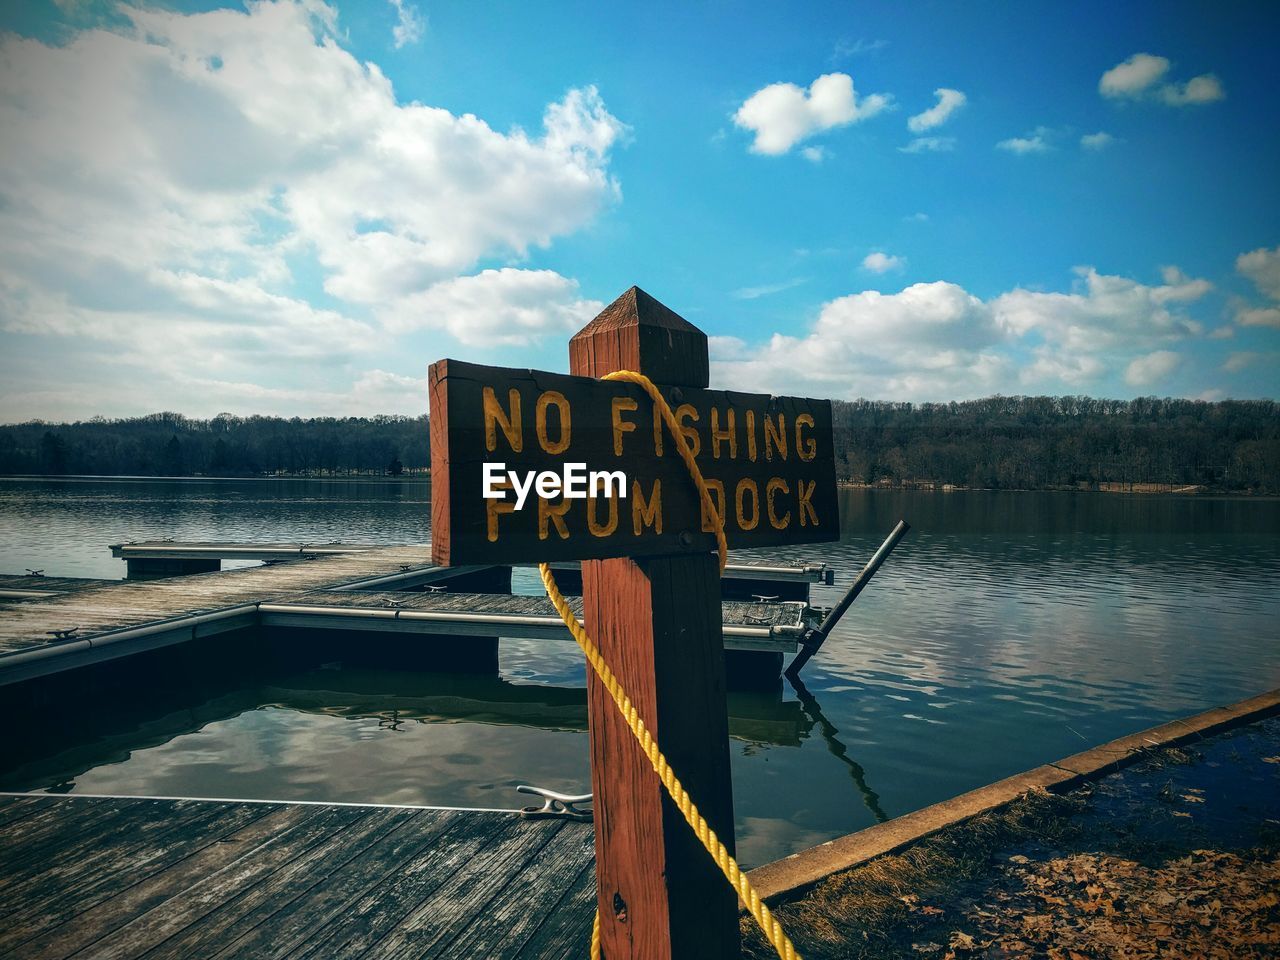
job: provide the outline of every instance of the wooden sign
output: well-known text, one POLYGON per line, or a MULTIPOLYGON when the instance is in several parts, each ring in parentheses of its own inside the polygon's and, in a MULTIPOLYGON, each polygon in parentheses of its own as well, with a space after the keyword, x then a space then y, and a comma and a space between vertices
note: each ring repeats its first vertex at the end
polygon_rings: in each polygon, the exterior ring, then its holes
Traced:
MULTIPOLYGON (((659 386, 675 414, 720 507, 728 542, 735 547, 827 541, 838 538, 831 414, 829 402, 710 390, 706 334, 637 287, 631 287, 569 341, 571 376, 440 361, 430 368, 433 555, 436 564, 504 564, 582 558, 583 624, 713 831, 733 855, 734 825, 728 744, 720 582, 713 530, 691 477, 646 393, 630 383, 593 379, 623 368, 643 373, 659 386)), ((596 851, 597 902, 602 952, 612 960, 737 960, 740 954, 736 895, 663 789, 601 679, 592 671, 587 678, 596 851)))
MULTIPOLYGON (((433 493, 432 542, 434 563, 450 565, 689 554, 714 550, 713 524, 654 404, 639 386, 630 383, 441 360, 429 369, 433 493)), ((828 541, 839 538, 830 401, 690 388, 661 387, 714 495, 731 548, 828 541)))

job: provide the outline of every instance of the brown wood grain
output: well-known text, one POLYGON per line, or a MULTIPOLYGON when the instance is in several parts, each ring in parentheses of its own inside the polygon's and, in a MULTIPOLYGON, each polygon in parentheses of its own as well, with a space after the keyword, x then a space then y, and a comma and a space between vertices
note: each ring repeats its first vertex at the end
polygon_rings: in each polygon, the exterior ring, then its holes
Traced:
POLYGON ((450 564, 450 509, 452 489, 449 450, 449 419, 448 392, 444 378, 448 365, 434 364, 429 368, 429 425, 432 472, 431 520, 433 536, 432 557, 434 563, 446 566, 450 564), (434 538, 442 532, 438 547, 434 538))
MULTIPOLYGON (((0 955, 46 960, 108 956, 120 960, 199 957, 214 960, 249 957, 265 960, 441 956, 514 957, 532 944, 535 957, 585 954, 592 913, 585 882, 591 879, 591 827, 563 821, 526 821, 510 813, 186 800, 71 797, 0 798, 0 812, 33 808, 67 824, 104 809, 113 813, 57 835, 48 872, 27 871, 36 882, 0 898, 0 955), (546 951, 540 946, 557 943, 565 949, 546 951)), ((14 817, 0 828, 0 839, 25 836, 19 827, 30 815, 14 817)))
MULTIPOLYGON (((585 625, 705 817, 732 852, 734 844, 718 570, 715 557, 704 551, 681 556, 589 560, 582 564, 585 625)), ((736 897, 668 797, 602 683, 589 671, 588 691, 597 856, 597 897, 604 954, 610 958, 730 958, 740 956, 736 897)), ((601 376, 623 363, 670 387, 702 386, 707 382, 705 335, 667 310, 657 311, 629 291, 571 342, 571 370, 585 376, 601 376), (703 343, 691 353, 699 362, 690 366, 689 340, 703 343)))

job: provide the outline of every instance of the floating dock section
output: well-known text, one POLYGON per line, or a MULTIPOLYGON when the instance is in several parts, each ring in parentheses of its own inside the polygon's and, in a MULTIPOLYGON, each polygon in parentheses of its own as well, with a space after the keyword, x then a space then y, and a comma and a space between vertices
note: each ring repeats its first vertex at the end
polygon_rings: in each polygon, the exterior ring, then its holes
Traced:
MULTIPOLYGON (((151 579, 88 581, 40 577, 6 578, 0 586, 11 594, 0 607, 0 686, 223 633, 261 627, 413 634, 461 647, 501 637, 571 640, 546 598, 511 595, 510 567, 439 567, 431 564, 429 544, 389 547, 332 544, 328 553, 311 553, 311 545, 277 545, 149 543, 116 545, 115 551, 137 548, 139 560, 168 552, 204 563, 244 557, 260 548, 271 563, 254 567, 151 579)), ((726 650, 771 655, 770 665, 792 651, 819 615, 806 603, 810 582, 827 582, 832 572, 824 566, 784 567, 735 562, 726 572, 723 608, 726 650), (742 596, 758 589, 766 592, 752 600, 742 596)), ((566 563, 558 574, 571 591, 577 571, 566 563)))

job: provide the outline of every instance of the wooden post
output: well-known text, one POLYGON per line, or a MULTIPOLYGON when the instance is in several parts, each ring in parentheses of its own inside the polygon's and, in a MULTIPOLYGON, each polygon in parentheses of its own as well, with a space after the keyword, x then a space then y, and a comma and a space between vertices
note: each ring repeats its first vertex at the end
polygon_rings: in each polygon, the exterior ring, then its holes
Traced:
MULTIPOLYGON (((709 824, 732 852, 734 846, 719 575, 714 553, 692 555, 583 561, 584 623, 709 824)), ((736 895, 671 802, 602 684, 589 671, 588 691, 599 905, 603 953, 607 960, 677 958, 737 958, 740 954, 736 895)), ((633 369, 666 386, 705 388, 710 380, 706 334, 634 286, 570 340, 570 365, 572 374, 598 377, 618 369, 633 369)))

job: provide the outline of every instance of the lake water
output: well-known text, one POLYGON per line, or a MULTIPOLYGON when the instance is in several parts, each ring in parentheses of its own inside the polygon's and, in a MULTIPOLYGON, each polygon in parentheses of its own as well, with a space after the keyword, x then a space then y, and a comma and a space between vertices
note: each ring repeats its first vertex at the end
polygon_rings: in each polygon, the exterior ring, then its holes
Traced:
MULTIPOLYGON (((731 746, 739 852, 754 865, 1145 727, 1280 686, 1280 501, 1085 494, 844 490, 842 542, 770 553, 783 560, 827 561, 838 568, 836 587, 815 588, 814 603, 830 605, 900 517, 912 530, 804 674, 806 689, 731 698, 731 746)), ((521 781, 586 793, 588 786, 583 665, 571 644, 503 641, 499 678, 462 678, 341 663, 234 679, 181 675, 115 727, 97 711, 74 718, 83 742, 0 772, 0 787, 103 793, 418 803, 509 808, 522 803, 512 788, 521 781)), ((0 571, 121 578, 125 565, 108 554, 111 541, 169 537, 179 539, 420 542, 429 536, 427 483, 311 481, 0 480, 0 571)), ((516 590, 536 593, 534 574, 517 571, 516 590)))

